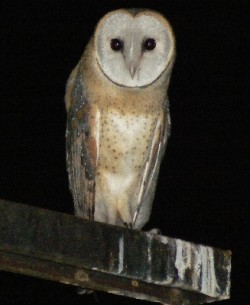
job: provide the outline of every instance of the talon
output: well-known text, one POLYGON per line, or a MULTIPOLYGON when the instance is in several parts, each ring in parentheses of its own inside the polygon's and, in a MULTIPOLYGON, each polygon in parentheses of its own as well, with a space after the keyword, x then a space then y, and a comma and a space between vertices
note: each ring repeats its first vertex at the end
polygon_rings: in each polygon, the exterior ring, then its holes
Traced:
POLYGON ((158 228, 154 228, 150 230, 147 232, 153 234, 157 235, 161 235, 161 230, 158 228))
POLYGON ((124 223, 123 222, 124 226, 131 229, 132 227, 132 223, 130 221, 129 223, 125 222, 124 223))

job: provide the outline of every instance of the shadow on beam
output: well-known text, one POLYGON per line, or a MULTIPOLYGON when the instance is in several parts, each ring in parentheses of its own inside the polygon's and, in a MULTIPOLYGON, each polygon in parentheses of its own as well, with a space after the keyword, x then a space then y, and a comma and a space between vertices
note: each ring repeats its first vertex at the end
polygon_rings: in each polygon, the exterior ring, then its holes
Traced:
POLYGON ((0 269, 64 283, 150 301, 173 305, 206 303, 221 300, 228 299, 230 290, 231 252, 195 244, 180 240, 91 221, 87 221, 73 216, 16 203, 0 200, 0 269))

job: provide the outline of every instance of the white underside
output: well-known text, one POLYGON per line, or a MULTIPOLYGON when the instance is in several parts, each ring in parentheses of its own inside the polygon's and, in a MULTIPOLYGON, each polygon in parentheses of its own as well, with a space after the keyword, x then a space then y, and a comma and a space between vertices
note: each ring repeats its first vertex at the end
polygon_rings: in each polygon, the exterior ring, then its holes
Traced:
POLYGON ((106 145, 105 138, 109 137, 111 139, 109 143, 110 149, 105 149, 99 157, 102 163, 104 159, 108 166, 108 170, 103 166, 98 169, 101 174, 96 181, 96 206, 95 219, 99 221, 109 222, 107 223, 117 224, 117 211, 124 222, 132 223, 143 193, 143 184, 148 166, 146 165, 149 157, 154 139, 155 130, 159 127, 159 122, 154 115, 148 115, 147 119, 144 115, 129 115, 123 116, 119 113, 114 111, 106 114, 104 119, 109 123, 109 132, 106 130, 99 130, 100 134, 99 140, 102 147, 106 145), (115 168, 115 174, 111 169, 113 165, 115 168), (114 149, 116 153, 111 153, 114 149), (115 156, 120 156, 116 160, 115 156))

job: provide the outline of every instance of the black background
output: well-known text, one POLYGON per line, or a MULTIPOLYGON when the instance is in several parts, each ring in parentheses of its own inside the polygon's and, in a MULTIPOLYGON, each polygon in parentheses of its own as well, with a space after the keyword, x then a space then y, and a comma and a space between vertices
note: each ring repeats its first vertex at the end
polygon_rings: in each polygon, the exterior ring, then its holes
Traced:
MULTIPOLYGON (((167 17, 174 28, 177 44, 177 57, 169 91, 172 121, 172 133, 161 170, 151 219, 145 229, 159 227, 165 235, 232 250, 233 254, 232 285, 232 299, 214 304, 245 305, 249 303, 250 277, 248 249, 250 243, 249 220, 249 171, 250 167, 249 118, 249 79, 250 1, 209 0, 127 1, 42 1, 3 1, 1 13, 1 72, 2 83, 0 111, 0 198, 11 200, 62 212, 73 213, 73 203, 69 192, 65 164, 65 114, 63 98, 66 79, 79 58, 99 19, 108 11, 122 7, 148 7, 159 11, 167 17)), ((74 287, 24 276, 3 272, 0 275, 0 304, 96 304, 93 296, 77 296, 74 287)), ((98 304, 146 304, 147 302, 99 293, 98 304)))

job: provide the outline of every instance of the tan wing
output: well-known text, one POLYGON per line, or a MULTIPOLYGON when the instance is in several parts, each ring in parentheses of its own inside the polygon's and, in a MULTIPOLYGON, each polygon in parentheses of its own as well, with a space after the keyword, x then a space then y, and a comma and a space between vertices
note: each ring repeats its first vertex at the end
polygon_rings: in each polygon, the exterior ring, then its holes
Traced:
POLYGON ((153 201, 161 161, 164 155, 168 137, 170 136, 171 123, 169 109, 168 105, 168 101, 166 101, 163 120, 159 120, 156 126, 149 155, 144 171, 140 192, 138 198, 139 205, 137 210, 134 216, 133 223, 133 227, 138 229, 142 227, 148 220, 151 212, 152 202, 153 201))
POLYGON ((81 75, 80 66, 78 65, 72 72, 67 83, 66 93, 65 97, 67 114, 66 147, 66 159, 69 178, 69 184, 73 197, 75 210, 75 214, 86 219, 94 219, 95 199, 95 177, 97 158, 96 138, 92 131, 92 126, 96 126, 94 121, 96 118, 95 111, 87 99, 84 87, 84 83, 81 75))

